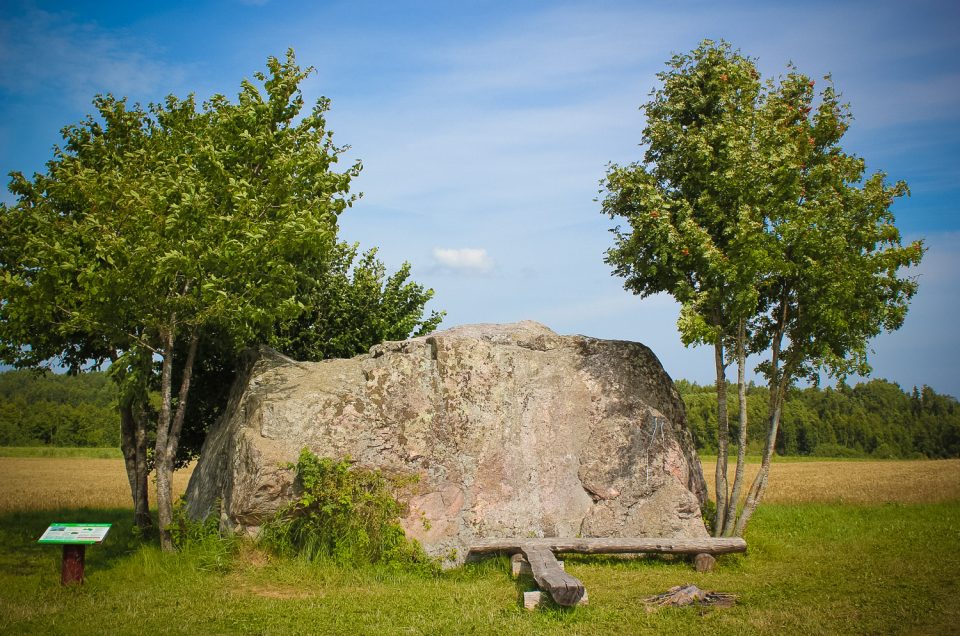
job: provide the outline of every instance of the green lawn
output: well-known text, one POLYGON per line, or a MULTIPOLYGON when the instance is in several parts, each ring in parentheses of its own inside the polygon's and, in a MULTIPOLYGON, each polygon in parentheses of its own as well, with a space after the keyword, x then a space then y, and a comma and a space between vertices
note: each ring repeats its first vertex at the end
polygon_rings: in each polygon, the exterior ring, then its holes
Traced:
POLYGON ((520 593, 530 582, 512 580, 506 559, 494 559, 439 575, 371 569, 358 571, 270 558, 248 548, 229 558, 209 547, 168 556, 132 537, 128 510, 79 510, 22 513, 0 516, 0 632, 12 634, 554 634, 714 634, 957 633, 960 615, 960 503, 918 505, 875 505, 772 504, 761 507, 748 531, 749 554, 720 558, 716 572, 697 575, 687 562, 659 559, 566 558, 567 570, 585 582, 591 604, 573 610, 543 609, 531 613, 521 608, 520 593), (59 548, 34 543, 49 521, 104 521, 116 523, 104 545, 87 548, 87 583, 69 589, 59 587, 59 548), (648 614, 642 599, 684 582, 738 595, 738 605, 729 609, 664 609, 648 614))

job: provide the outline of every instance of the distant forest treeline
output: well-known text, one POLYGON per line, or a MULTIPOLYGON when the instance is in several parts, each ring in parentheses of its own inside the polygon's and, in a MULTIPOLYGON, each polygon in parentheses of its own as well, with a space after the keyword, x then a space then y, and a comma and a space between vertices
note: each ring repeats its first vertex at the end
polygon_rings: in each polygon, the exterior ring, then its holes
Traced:
MULTIPOLYGON (((779 455, 806 455, 830 457, 921 458, 960 457, 960 406, 954 397, 938 394, 928 386, 905 393, 897 384, 879 378, 851 387, 841 383, 838 387, 796 389, 790 392, 784 407, 776 449, 779 455)), ((715 454, 717 422, 715 386, 702 386, 681 380, 676 383, 687 407, 687 417, 699 451, 715 454)), ((766 434, 766 406, 769 394, 767 388, 751 385, 747 392, 748 434, 750 451, 760 453, 766 434)), ((730 389, 728 400, 731 424, 731 440, 737 436, 738 403, 735 386, 730 389)))
POLYGON ((117 447, 120 443, 120 429, 115 384, 104 372, 93 372, 71 376, 48 373, 41 375, 35 372, 20 370, 0 373, 0 446, 66 446, 117 447))
MULTIPOLYGON (((793 390, 785 406, 776 452, 783 455, 810 455, 830 457, 869 456, 881 458, 960 457, 960 405, 954 397, 938 394, 928 386, 905 393, 898 385, 882 380, 874 380, 851 387, 842 384, 836 388, 810 388, 793 390)), ((119 445, 119 426, 114 385, 105 373, 95 372, 72 376, 36 373, 28 371, 0 372, 0 446, 77 446, 114 447, 119 445)), ((699 452, 716 453, 716 388, 679 380, 676 384, 686 404, 688 420, 699 452)), ((764 437, 767 389, 751 385, 747 394, 751 451, 759 452, 764 437)), ((731 410, 732 437, 736 436, 737 400, 733 387, 728 398, 731 410)))

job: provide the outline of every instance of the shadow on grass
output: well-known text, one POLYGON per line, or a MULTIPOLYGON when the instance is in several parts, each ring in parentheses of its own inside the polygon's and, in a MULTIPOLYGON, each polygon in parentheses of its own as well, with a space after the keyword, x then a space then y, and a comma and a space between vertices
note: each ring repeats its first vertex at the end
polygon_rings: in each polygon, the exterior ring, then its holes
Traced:
MULTIPOLYGON (((561 557, 565 562, 576 565, 593 566, 599 566, 622 570, 636 570, 654 568, 675 568, 680 572, 686 571, 695 572, 694 555, 650 553, 624 554, 587 554, 563 553, 561 557)), ((735 566, 740 567, 745 555, 741 554, 724 554, 715 556, 717 561, 716 568, 735 566)))
POLYGON ((51 523, 112 523, 110 530, 103 544, 87 546, 85 555, 86 569, 109 569, 119 560, 129 556, 143 545, 151 541, 151 537, 145 537, 134 531, 133 512, 131 508, 77 508, 11 512, 0 515, 0 544, 4 545, 0 553, 0 568, 17 575, 48 574, 53 559, 59 565, 62 548, 58 545, 37 543, 38 539, 51 523))

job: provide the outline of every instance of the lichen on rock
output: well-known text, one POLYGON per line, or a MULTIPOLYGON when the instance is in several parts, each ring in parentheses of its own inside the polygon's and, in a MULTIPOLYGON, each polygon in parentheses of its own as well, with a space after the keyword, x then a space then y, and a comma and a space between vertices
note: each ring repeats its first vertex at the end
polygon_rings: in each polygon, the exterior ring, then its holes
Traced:
POLYGON ((187 491, 188 512, 196 518, 206 516, 220 499, 222 525, 252 534, 293 496, 293 473, 287 466, 303 448, 332 459, 351 457, 358 465, 398 476, 418 476, 416 486, 399 493, 408 510, 402 527, 432 555, 459 563, 473 539, 500 537, 624 536, 707 537, 699 512, 707 492, 679 395, 654 354, 640 343, 558 335, 539 323, 526 321, 508 325, 470 325, 400 342, 382 343, 363 356, 303 364, 266 351, 238 381, 225 414, 208 436, 187 491))

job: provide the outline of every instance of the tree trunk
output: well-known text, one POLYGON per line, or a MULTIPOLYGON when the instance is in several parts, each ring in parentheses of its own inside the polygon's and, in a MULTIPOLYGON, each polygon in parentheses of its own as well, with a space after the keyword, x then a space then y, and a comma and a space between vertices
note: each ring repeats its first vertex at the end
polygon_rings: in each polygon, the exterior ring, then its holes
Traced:
POLYGON ((165 551, 174 551, 170 527, 173 521, 173 507, 172 476, 179 439, 185 417, 186 407, 195 359, 199 341, 199 330, 195 328, 191 331, 188 353, 178 394, 176 414, 172 414, 172 373, 175 338, 173 328, 164 333, 165 349, 162 365, 161 386, 161 412, 159 417, 155 453, 158 515, 159 519, 161 548, 165 551))
POLYGON ((161 372, 161 404, 158 419, 154 458, 155 462, 158 517, 161 549, 167 551, 174 551, 170 529, 172 522, 172 478, 173 458, 169 456, 168 447, 171 419, 172 397, 172 376, 174 357, 175 332, 174 328, 175 320, 171 320, 171 326, 161 334, 163 341, 163 354, 161 372))
POLYGON ((724 354, 722 340, 715 344, 715 361, 718 419, 718 453, 715 476, 716 508, 714 523, 714 535, 719 536, 724 526, 728 511, 728 492, 727 473, 729 426, 727 404, 724 354))
POLYGON ((147 450, 147 414, 142 404, 134 412, 135 424, 136 468, 138 478, 137 485, 140 494, 136 508, 136 517, 138 521, 138 527, 145 529, 154 525, 149 510, 148 481, 149 473, 147 450), (145 526, 140 526, 140 519, 144 522, 145 526))
POLYGON ((132 401, 120 405, 121 435, 121 449, 123 453, 127 475, 134 507, 134 520, 136 527, 142 531, 152 526, 152 520, 149 512, 148 475, 146 457, 146 433, 142 413, 137 413, 132 401))
POLYGON ((735 534, 741 537, 745 528, 756 508, 761 502, 767 486, 772 456, 775 446, 786 390, 790 383, 792 368, 791 364, 786 364, 782 370, 778 372, 777 366, 779 351, 779 342, 775 341, 774 346, 773 366, 772 377, 777 379, 776 384, 771 387, 768 411, 769 415, 768 434, 763 453, 761 467, 751 486, 742 512, 736 524, 735 534))
POLYGON ((183 375, 178 395, 177 411, 174 415, 168 440, 168 446, 170 457, 175 458, 179 445, 179 439, 185 419, 187 402, 192 379, 192 373, 196 358, 200 337, 199 329, 194 328, 191 333, 187 356, 184 366, 183 375))
POLYGON ((173 470, 173 460, 165 455, 161 458, 155 455, 155 462, 157 497, 159 528, 160 542, 162 550, 169 552, 174 551, 171 529, 173 520, 172 478, 173 470))
POLYGON ((736 524, 735 532, 739 537, 743 532, 747 524, 761 501, 767 485, 768 480, 773 447, 775 443, 780 417, 780 409, 778 404, 770 418, 767 441, 765 446, 760 470, 754 480, 748 495, 742 512, 736 524))
POLYGON ((730 536, 734 534, 737 521, 737 508, 744 479, 745 459, 748 431, 748 420, 745 376, 746 354, 746 337, 745 320, 739 320, 736 347, 737 353, 738 375, 738 385, 739 425, 737 451, 737 463, 732 491, 729 500, 727 513, 722 536, 730 536))

